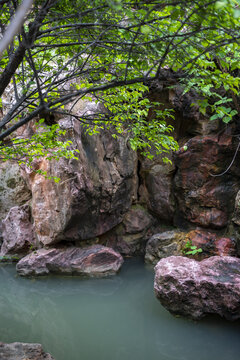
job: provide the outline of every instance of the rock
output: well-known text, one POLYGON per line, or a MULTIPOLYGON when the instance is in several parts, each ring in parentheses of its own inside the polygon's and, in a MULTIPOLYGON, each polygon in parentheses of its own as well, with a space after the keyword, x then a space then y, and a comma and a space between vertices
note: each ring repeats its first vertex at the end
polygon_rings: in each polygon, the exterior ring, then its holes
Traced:
POLYGON ((237 250, 235 238, 223 237, 220 236, 215 233, 204 230, 196 229, 198 230, 193 230, 189 232, 185 235, 185 242, 190 241, 193 245, 198 247, 196 248, 201 248, 203 251, 197 255, 197 258, 200 259, 216 255, 223 256, 237 256, 237 250))
POLYGON ((222 257, 218 256, 214 256, 199 262, 195 260, 184 257, 176 256, 172 256, 159 261, 155 268, 155 275, 154 288, 156 296, 167 310, 174 314, 186 316, 196 320, 201 318, 207 314, 217 314, 229 320, 235 320, 240 318, 240 259, 228 256, 222 257))
POLYGON ((24 255, 28 253, 30 247, 35 247, 36 245, 34 236, 33 231, 33 227, 31 221, 31 213, 29 205, 25 205, 21 206, 12 207, 7 216, 2 223, 2 230, 3 242, 1 247, 0 256, 11 255, 11 254, 24 255))
POLYGON ((116 227, 99 238, 101 243, 112 248, 125 256, 134 256, 143 255, 145 251, 146 242, 152 234, 152 227, 154 223, 154 219, 148 212, 145 208, 139 205, 134 205, 126 214, 121 224, 116 227))
POLYGON ((221 176, 212 176, 212 174, 219 174, 225 171, 231 162, 236 149, 236 144, 232 135, 222 134, 221 136, 215 135, 201 136, 197 136, 188 141, 179 151, 176 155, 175 162, 177 169, 176 175, 174 179, 175 185, 175 194, 179 205, 178 212, 175 216, 175 222, 176 226, 181 225, 184 220, 206 228, 222 228, 227 225, 234 208, 234 200, 240 186, 240 173, 237 165, 239 161, 239 154, 230 170, 221 176))
POLYGON ((46 172, 51 176, 56 176, 61 179, 58 184, 35 173, 28 173, 28 179, 32 192, 32 211, 36 236, 41 244, 46 245, 54 244, 63 241, 74 241, 85 240, 100 236, 114 227, 122 221, 125 214, 129 209, 135 196, 136 166, 136 154, 127 148, 124 137, 117 140, 113 139, 110 133, 104 133, 94 136, 85 135, 77 122, 66 121, 62 121, 61 126, 67 129, 67 137, 73 141, 73 146, 79 150, 79 159, 62 159, 58 162, 54 161, 49 162, 44 159, 35 165, 46 172))
POLYGON ((175 169, 174 165, 166 165, 154 163, 162 160, 158 158, 154 161, 149 161, 148 159, 144 159, 142 162, 140 174, 141 174, 141 184, 139 188, 140 202, 145 203, 149 211, 159 219, 165 220, 169 223, 173 222, 173 217, 175 209, 175 201, 173 191, 173 174, 175 169))
POLYGON ((160 259, 174 255, 182 255, 182 245, 185 238, 186 233, 174 230, 170 231, 167 231, 153 235, 149 240, 146 247, 145 262, 153 264, 157 264, 160 259))
POLYGON ((39 344, 23 343, 17 342, 6 344, 8 343, 1 343, 0 341, 0 359, 3 360, 54 360, 54 358, 49 354, 44 352, 41 345, 39 344))
POLYGON ((16 164, 12 163, 8 161, 0 164, 0 220, 4 219, 11 208, 15 206, 20 206, 26 203, 31 197, 31 193, 23 176, 20 167, 16 164))
POLYGON ((16 268, 19 275, 26 276, 31 276, 46 275, 51 273, 58 274, 64 274, 71 275, 75 274, 93 277, 98 277, 112 275, 116 273, 120 268, 123 262, 123 259, 121 255, 110 248, 99 245, 93 245, 93 246, 82 248, 73 247, 64 249, 58 249, 54 248, 50 249, 40 249, 26 256, 18 262, 16 268))

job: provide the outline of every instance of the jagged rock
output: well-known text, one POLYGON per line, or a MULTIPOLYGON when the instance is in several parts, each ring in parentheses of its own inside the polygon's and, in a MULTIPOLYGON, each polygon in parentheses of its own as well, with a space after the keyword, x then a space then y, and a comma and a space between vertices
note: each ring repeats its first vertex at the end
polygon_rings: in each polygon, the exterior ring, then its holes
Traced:
POLYGON ((23 276, 31 276, 46 275, 51 273, 58 274, 66 274, 70 275, 74 274, 95 277, 107 276, 115 274, 120 268, 123 262, 123 259, 121 255, 110 248, 99 245, 93 245, 93 246, 82 248, 73 247, 64 249, 58 249, 54 248, 50 249, 40 249, 26 256, 18 262, 16 268, 18 273, 23 276))
POLYGON ((0 341, 0 359, 3 360, 54 360, 54 358, 49 354, 44 352, 41 345, 40 344, 28 343, 23 343, 17 342, 6 344, 8 343, 1 343, 0 341))
POLYGON ((26 203, 31 197, 31 193, 23 176, 22 176, 20 167, 16 164, 12 163, 8 161, 0 164, 0 220, 4 219, 11 208, 15 206, 20 206, 26 203))
POLYGON ((237 256, 237 251, 236 242, 234 238, 224 237, 220 236, 215 233, 204 230, 196 229, 198 230, 193 230, 189 232, 185 235, 185 242, 189 241, 198 248, 202 248, 202 253, 199 253, 197 256, 198 259, 202 259, 208 257, 216 255, 223 256, 237 256))
POLYGON ((154 288, 156 296, 167 310, 174 314, 186 316, 195 319, 199 319, 208 314, 217 314, 229 320, 235 320, 240 318, 240 259, 228 256, 224 257, 217 256, 211 257, 200 262, 184 257, 174 256, 159 260, 155 268, 155 275, 154 288))
POLYGON ((122 254, 126 256, 133 256, 140 255, 144 254, 146 242, 151 235, 152 227, 154 223, 154 219, 148 212, 145 208, 139 205, 134 205, 126 214, 123 219, 122 223, 112 230, 103 235, 100 239, 101 243, 105 244, 109 246, 122 254))
POLYGON ((166 232, 156 234, 151 237, 147 243, 146 249, 145 260, 147 263, 156 264, 160 259, 174 255, 182 255, 182 249, 183 243, 185 239, 186 233, 174 230, 170 231, 164 231, 166 232))
POLYGON ((32 210, 35 232, 39 241, 44 245, 53 244, 62 241, 77 241, 90 239, 101 235, 119 224, 130 207, 136 191, 135 183, 136 167, 136 154, 127 147, 124 138, 114 140, 110 133, 102 133, 96 136, 89 136, 85 134, 77 122, 62 121, 61 126, 66 128, 74 144, 79 151, 79 160, 72 159, 68 160, 62 159, 58 162, 54 161, 49 162, 44 159, 38 163, 37 167, 47 172, 51 176, 57 176, 61 179, 58 184, 35 173, 29 173, 28 178, 32 192, 32 210))
POLYGON ((3 242, 1 247, 0 256, 11 255, 11 254, 24 255, 28 253, 30 247, 35 247, 36 244, 33 231, 33 227, 31 221, 31 213, 29 205, 24 205, 22 206, 18 206, 11 208, 7 216, 2 223, 2 230, 3 242))
POLYGON ((231 135, 222 134, 221 136, 215 135, 203 136, 197 136, 188 141, 180 150, 176 156, 175 162, 178 169, 174 180, 175 184, 175 192, 178 202, 178 213, 175 218, 175 222, 177 226, 182 224, 184 219, 192 223, 209 228, 222 228, 226 226, 233 211, 234 205, 234 201, 240 185, 240 174, 237 166, 239 158, 235 160, 235 162, 229 171, 221 176, 212 176, 212 174, 219 174, 225 171, 230 164, 236 149, 236 145, 234 139, 231 135))

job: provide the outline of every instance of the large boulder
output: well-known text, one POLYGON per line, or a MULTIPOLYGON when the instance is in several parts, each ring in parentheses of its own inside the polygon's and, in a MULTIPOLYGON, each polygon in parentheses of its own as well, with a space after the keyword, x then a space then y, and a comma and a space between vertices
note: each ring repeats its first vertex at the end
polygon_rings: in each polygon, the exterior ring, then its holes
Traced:
POLYGON ((155 275, 154 288, 156 296, 167 310, 174 314, 186 316, 195 319, 199 319, 208 314, 217 314, 229 320, 235 320, 240 318, 240 259, 228 256, 224 257, 216 256, 198 262, 195 260, 184 257, 176 256, 172 256, 159 261, 155 268, 155 275))
POLYGON ((178 152, 175 159, 177 170, 174 180, 175 184, 175 193, 178 203, 178 212, 175 217, 175 225, 181 225, 186 220, 197 225, 208 228, 221 228, 226 227, 233 211, 234 207, 234 201, 240 185, 240 173, 237 165, 239 161, 238 154, 233 165, 229 171, 225 172, 232 160, 237 146, 235 138, 230 135, 224 134, 220 135, 197 136, 188 141, 178 152), (222 173, 224 173, 220 176, 214 176, 222 173))
POLYGON ((15 254, 20 255, 26 255, 30 249, 36 246, 32 223, 31 222, 31 213, 29 205, 24 205, 22 206, 18 206, 11 208, 6 218, 3 220, 2 229, 3 242, 1 247, 0 256, 11 255, 15 254))
POLYGON ((1 343, 0 341, 0 359, 3 360, 54 360, 54 358, 49 354, 44 352, 41 345, 40 344, 28 343, 22 343, 18 342, 10 343, 1 343))
POLYGON ((94 277, 101 277, 115 274, 120 268, 123 262, 123 259, 121 255, 110 248, 99 245, 94 245, 89 247, 81 248, 72 247, 64 249, 58 249, 54 248, 50 249, 41 249, 33 252, 22 259, 18 262, 16 268, 19 275, 24 276, 32 276, 47 275, 51 273, 58 274, 74 275, 72 274, 94 277))
POLYGON ((103 132, 98 135, 90 136, 85 134, 79 123, 62 120, 61 126, 67 130, 67 138, 71 138, 74 147, 80 151, 77 159, 54 161, 49 162, 44 159, 36 164, 36 169, 47 171, 48 175, 58 177, 62 180, 58 183, 32 172, 28 173, 28 179, 32 192, 32 211, 36 236, 41 244, 46 245, 54 244, 63 241, 75 241, 91 239, 103 234, 119 224, 130 207, 135 196, 136 188, 136 155, 133 151, 129 150, 123 137, 117 140, 113 139, 110 133, 103 132))

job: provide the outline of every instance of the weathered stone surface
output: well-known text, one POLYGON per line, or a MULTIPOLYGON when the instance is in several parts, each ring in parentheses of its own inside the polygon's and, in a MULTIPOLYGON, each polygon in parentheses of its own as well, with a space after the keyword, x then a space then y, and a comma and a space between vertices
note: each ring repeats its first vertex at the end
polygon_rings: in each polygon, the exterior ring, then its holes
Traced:
POLYGON ((182 147, 176 156, 175 161, 178 169, 175 178, 175 194, 177 198, 179 206, 179 214, 175 217, 176 225, 180 225, 183 219, 203 227, 214 228, 222 228, 226 226, 234 207, 234 200, 240 185, 240 176, 237 166, 239 159, 235 159, 235 163, 227 173, 221 176, 213 176, 210 174, 219 174, 225 171, 232 160, 236 147, 232 136, 223 134, 220 136, 214 135, 202 137, 203 136, 197 136, 193 138, 186 143, 186 147, 182 147))
POLYGON ((156 264, 160 259, 174 255, 182 255, 182 245, 185 239, 186 233, 174 230, 170 231, 164 231, 166 232, 156 234, 151 237, 147 243, 146 249, 145 260, 147 263, 156 264))
POLYGON ((184 257, 176 256, 172 256, 159 261, 155 268, 155 274, 154 289, 157 297, 163 306, 172 313, 189 317, 193 319, 199 319, 208 314, 217 314, 229 320, 235 320, 240 318, 240 259, 234 257, 224 256, 223 257, 217 256, 211 257, 200 262, 184 257))
POLYGON ((237 251, 236 242, 234 238, 224 237, 220 236, 215 233, 204 230, 196 229, 198 230, 193 230, 189 232, 185 235, 185 241, 189 241, 198 248, 201 248, 203 251, 197 255, 197 259, 202 259, 208 257, 216 255, 223 256, 237 256, 237 251))
POLYGON ((54 360, 54 358, 49 354, 44 352, 41 345, 40 344, 28 343, 19 343, 21 342, 9 343, 10 344, 0 342, 0 359, 3 360, 54 360))
POLYGON ((120 268, 123 262, 123 259, 121 255, 110 248, 99 245, 95 245, 83 248, 78 248, 74 247, 63 249, 58 249, 54 248, 50 249, 40 249, 26 256, 18 262, 16 268, 18 273, 23 276, 31 276, 46 275, 51 273, 58 274, 67 274, 71 275, 74 274, 93 277, 98 277, 112 275, 116 273, 120 268))
POLYGON ((105 233, 120 223, 130 207, 136 191, 135 183, 136 173, 136 154, 127 147, 124 138, 117 140, 113 139, 110 133, 103 133, 97 136, 86 136, 80 127, 79 123, 62 120, 61 126, 67 129, 68 135, 74 143, 74 147, 79 150, 79 159, 66 160, 62 159, 58 162, 53 161, 49 163, 44 159, 36 165, 39 169, 46 170, 50 176, 58 176, 61 180, 58 184, 37 174, 30 173, 28 177, 32 192, 32 210, 35 232, 39 241, 44 245, 54 244, 60 241, 76 241, 90 239, 105 233))
POLYGON ((29 205, 25 205, 21 206, 12 207, 7 216, 2 223, 2 230, 3 242, 1 248, 0 255, 2 256, 14 254, 23 255, 28 254, 30 246, 35 247, 36 244, 33 231, 33 227, 31 221, 31 213, 29 205))
POLYGON ((141 184, 139 190, 140 201, 146 204, 147 208, 157 217, 168 222, 172 222, 175 208, 175 203, 173 191, 173 174, 175 169, 174 165, 163 165, 160 158, 155 161, 160 161, 160 164, 158 164, 153 161, 149 161, 148 159, 144 159, 142 162, 140 174, 141 174, 141 184))
POLYGON ((145 250, 146 242, 152 234, 152 227, 154 223, 154 219, 143 206, 135 205, 127 212, 121 224, 116 227, 112 230, 103 235, 100 239, 101 243, 106 244, 106 246, 109 246, 122 254, 126 256, 133 256, 140 255, 144 254, 145 250))
POLYGON ((15 206, 20 206, 26 203, 31 197, 31 193, 21 173, 21 169, 17 164, 9 162, 5 162, 0 164, 0 220, 4 219, 11 208, 15 206))

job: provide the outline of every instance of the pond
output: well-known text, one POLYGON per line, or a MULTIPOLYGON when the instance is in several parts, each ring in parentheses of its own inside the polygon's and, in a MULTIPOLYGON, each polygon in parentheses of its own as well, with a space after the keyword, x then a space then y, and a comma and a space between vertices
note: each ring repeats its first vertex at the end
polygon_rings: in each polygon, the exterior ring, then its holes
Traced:
POLYGON ((49 352, 58 360, 192 360, 238 360, 240 352, 240 321, 231 323, 216 317, 210 317, 199 322, 195 322, 170 315, 155 298, 153 291, 153 269, 146 267, 141 259, 127 259, 118 276, 101 279, 83 279, 76 277, 60 277, 54 276, 35 279, 21 278, 16 275, 14 265, 0 265, 0 341, 7 342, 34 342, 41 343, 45 351, 49 352))

